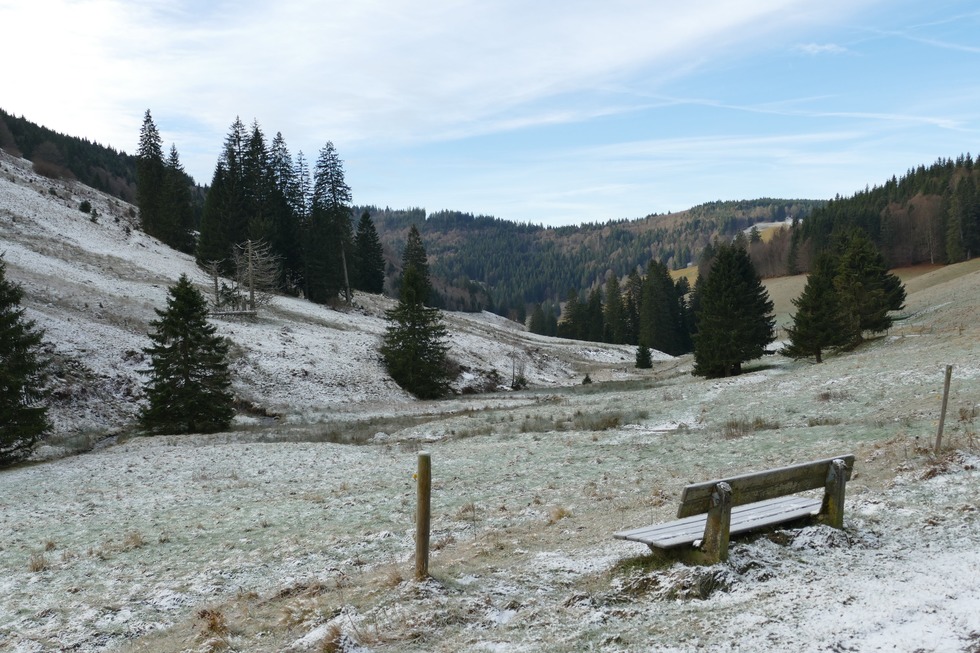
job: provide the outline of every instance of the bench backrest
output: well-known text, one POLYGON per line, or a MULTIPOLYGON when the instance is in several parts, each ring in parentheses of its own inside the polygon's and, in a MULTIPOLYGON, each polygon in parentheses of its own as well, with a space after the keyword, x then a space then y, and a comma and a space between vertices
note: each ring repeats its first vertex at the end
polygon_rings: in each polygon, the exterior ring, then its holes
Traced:
POLYGON ((839 459, 844 461, 846 470, 845 480, 849 480, 854 463, 854 455, 848 454, 831 458, 727 478, 689 485, 683 491, 677 518, 683 518, 708 512, 711 505, 711 496, 716 485, 721 482, 727 483, 731 488, 731 506, 736 506, 793 494, 808 490, 826 487, 829 470, 833 461, 839 459))

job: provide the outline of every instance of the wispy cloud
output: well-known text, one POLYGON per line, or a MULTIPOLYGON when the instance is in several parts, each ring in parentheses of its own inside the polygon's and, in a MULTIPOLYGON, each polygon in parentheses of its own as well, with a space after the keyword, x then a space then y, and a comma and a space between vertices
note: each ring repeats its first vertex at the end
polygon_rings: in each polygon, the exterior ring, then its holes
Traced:
POLYGON ((831 43, 820 44, 816 43, 808 43, 806 44, 800 44, 796 46, 796 50, 805 54, 813 56, 824 55, 837 55, 844 54, 849 52, 848 48, 837 44, 831 43))

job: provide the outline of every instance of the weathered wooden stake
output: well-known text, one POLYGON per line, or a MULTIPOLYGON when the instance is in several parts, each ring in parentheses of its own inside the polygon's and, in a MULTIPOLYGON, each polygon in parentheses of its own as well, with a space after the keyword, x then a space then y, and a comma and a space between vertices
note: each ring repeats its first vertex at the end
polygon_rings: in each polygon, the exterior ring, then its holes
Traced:
POLYGON ((820 521, 837 529, 843 529, 843 517, 844 511, 845 489, 848 473, 845 461, 841 459, 834 459, 829 466, 822 506, 819 515, 820 521))
POLYGON ((428 568, 430 532, 431 460, 429 452, 419 452, 418 457, 417 482, 416 544, 416 566, 415 574, 416 580, 424 580, 429 577, 428 568))
POLYGON ((952 365, 947 365, 945 375, 944 389, 941 412, 938 429, 935 448, 935 455, 939 455, 941 450, 942 438, 944 429, 944 425, 947 409, 949 392, 951 383, 952 365))
POLYGON ((732 502, 732 488, 727 482, 721 482, 716 485, 711 497, 711 506, 707 514, 706 523, 701 549, 705 553, 707 561, 711 564, 727 560, 728 556, 732 502))

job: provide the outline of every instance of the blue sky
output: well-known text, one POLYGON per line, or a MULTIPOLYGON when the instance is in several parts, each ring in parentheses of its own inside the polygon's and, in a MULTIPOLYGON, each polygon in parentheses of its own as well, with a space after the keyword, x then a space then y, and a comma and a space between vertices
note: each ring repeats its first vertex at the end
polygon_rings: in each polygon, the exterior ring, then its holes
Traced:
POLYGON ((980 7, 973 1, 783 0, 751 1, 527 0, 238 0, 0 0, 5 58, 0 84, 0 107, 57 130, 134 152, 144 111, 149 108, 168 148, 174 142, 187 169, 199 183, 209 183, 224 138, 237 115, 249 126, 256 119, 269 139, 281 131, 294 156, 301 149, 312 164, 326 140, 334 141, 357 204, 458 210, 550 225, 637 218, 716 200, 764 197, 827 198, 851 193, 940 158, 980 152, 980 7))

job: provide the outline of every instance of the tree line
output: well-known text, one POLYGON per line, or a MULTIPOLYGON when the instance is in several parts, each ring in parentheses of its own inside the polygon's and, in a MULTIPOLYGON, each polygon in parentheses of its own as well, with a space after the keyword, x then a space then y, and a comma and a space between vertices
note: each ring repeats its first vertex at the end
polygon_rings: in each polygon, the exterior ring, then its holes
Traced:
POLYGON ((50 178, 75 179, 84 184, 110 194, 128 202, 135 201, 137 184, 135 157, 89 140, 66 135, 36 124, 23 117, 17 117, 0 109, 0 147, 13 156, 19 156, 31 160, 35 171, 50 178))
POLYGON ((174 248, 193 254, 201 267, 227 277, 243 276, 236 263, 236 249, 258 247, 273 261, 278 272, 272 284, 277 291, 303 296, 319 304, 342 298, 350 302, 352 289, 379 294, 383 289, 385 265, 383 248, 370 215, 362 214, 355 230, 351 188, 345 182, 343 163, 330 140, 321 149, 312 170, 301 151, 293 158, 280 131, 270 142, 256 121, 249 130, 237 117, 228 132, 208 189, 199 223, 195 225, 188 195, 180 182, 183 172, 175 145, 165 159, 160 134, 148 109, 141 129, 137 160, 139 181, 138 208, 143 229, 174 248))

